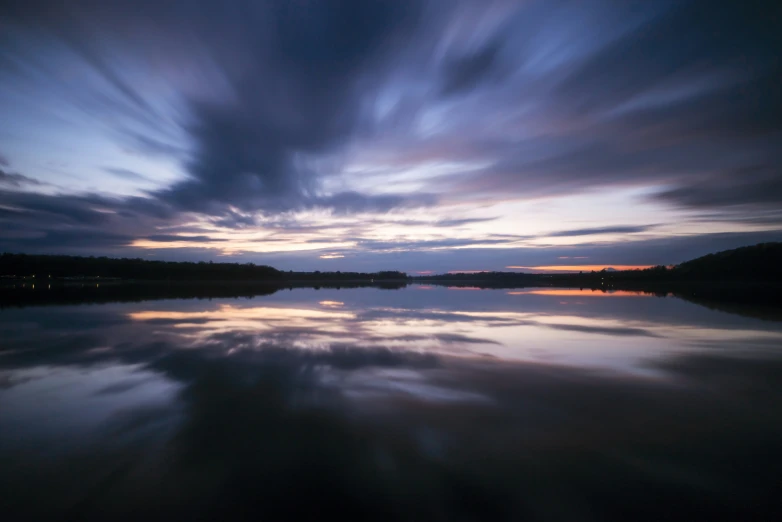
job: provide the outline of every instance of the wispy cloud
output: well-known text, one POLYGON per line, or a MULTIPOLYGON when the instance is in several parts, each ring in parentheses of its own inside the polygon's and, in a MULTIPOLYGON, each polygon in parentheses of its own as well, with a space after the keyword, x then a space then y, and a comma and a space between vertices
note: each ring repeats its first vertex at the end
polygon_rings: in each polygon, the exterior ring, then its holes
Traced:
POLYGON ((4 185, 14 187, 21 187, 25 185, 43 185, 40 181, 34 179, 20 174, 10 172, 0 169, 0 185, 4 185))
POLYGON ((658 225, 647 225, 643 226, 616 226, 589 228, 578 229, 559 231, 548 234, 547 237, 569 237, 593 235, 612 234, 631 234, 645 232, 656 227, 658 225))
POLYGON ((462 255, 466 266, 548 266, 558 255, 604 261, 566 246, 595 250, 598 239, 610 244, 624 264, 642 264, 633 257, 654 239, 671 246, 668 262, 691 250, 677 238, 697 235, 700 255, 733 241, 714 233, 741 233, 746 238, 769 240, 782 229, 782 155, 776 141, 782 128, 775 11, 759 0, 742 3, 684 0, 676 2, 584 2, 391 0, 309 1, 305 10, 286 0, 262 0, 240 8, 236 1, 196 0, 176 7, 150 0, 90 3, 34 0, 2 4, 0 14, 8 36, 0 44, 0 105, 6 136, 0 161, 1 208, 5 248, 105 252, 176 249, 176 256, 281 252, 308 245, 313 261, 332 254, 358 268, 391 253, 430 260, 419 269, 458 267, 439 263, 449 255, 462 255), (186 241, 169 227, 198 223, 186 241), (517 250, 535 261, 513 260, 499 250, 517 250), (249 234, 266 242, 254 249, 249 234))

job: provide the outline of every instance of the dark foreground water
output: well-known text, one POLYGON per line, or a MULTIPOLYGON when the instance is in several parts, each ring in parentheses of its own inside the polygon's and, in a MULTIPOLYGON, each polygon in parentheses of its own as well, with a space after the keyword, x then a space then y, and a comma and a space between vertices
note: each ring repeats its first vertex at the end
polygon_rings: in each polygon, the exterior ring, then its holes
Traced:
POLYGON ((415 286, 404 289, 295 290, 249 299, 178 300, 0 309, 0 517, 4 520, 245 520, 731 520, 779 519, 782 489, 782 323, 707 309, 686 301, 620 292, 612 294, 549 289, 478 290, 415 286))

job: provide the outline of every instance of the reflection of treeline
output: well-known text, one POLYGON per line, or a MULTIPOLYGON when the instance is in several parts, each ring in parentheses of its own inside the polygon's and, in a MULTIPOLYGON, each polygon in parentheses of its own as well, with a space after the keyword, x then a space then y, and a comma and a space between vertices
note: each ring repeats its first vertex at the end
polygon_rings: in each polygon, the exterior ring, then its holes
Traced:
POLYGON ((274 294, 281 287, 261 282, 224 282, 216 283, 182 282, 163 283, 159 282, 139 282, 133 283, 113 282, 52 282, 41 281, 36 283, 30 282, 5 285, 0 292, 0 308, 51 305, 80 304, 91 304, 115 302, 137 302, 150 300, 171 299, 251 298, 255 296, 274 294))
POLYGON ((416 282, 452 286, 469 286, 482 288, 555 287, 579 288, 607 292, 618 290, 640 291, 661 296, 672 294, 682 298, 702 304, 711 303, 736 303, 781 306, 782 302, 782 273, 779 269, 782 264, 782 243, 766 243, 708 255, 670 267, 658 266, 642 270, 617 271, 613 270, 589 271, 578 273, 548 274, 532 274, 505 272, 491 272, 446 274, 413 278, 416 282))
POLYGON ((283 280, 315 282, 362 281, 366 280, 383 281, 407 281, 407 274, 399 271, 383 271, 371 273, 351 272, 343 272, 339 271, 331 272, 323 272, 319 271, 309 272, 299 272, 287 271, 289 272, 281 272, 283 280))
POLYGON ((108 278, 141 280, 220 281, 249 281, 253 280, 275 282, 302 281, 356 281, 375 280, 382 281, 407 279, 405 273, 394 271, 385 271, 374 273, 342 272, 303 272, 281 271, 269 266, 249 263, 177 262, 123 258, 14 254, 5 253, 0 256, 0 277, 47 279, 76 278, 108 278))
POLYGON ((296 288, 313 288, 317 290, 324 288, 343 289, 363 287, 370 287, 378 289, 400 289, 406 286, 406 282, 376 281, 332 282, 302 283, 288 282, 282 283, 262 281, 180 281, 161 282, 141 281, 130 282, 116 281, 39 281, 33 280, 8 282, 0 288, 0 308, 51 305, 107 303, 112 302, 135 302, 165 299, 197 299, 250 298, 267 295, 296 288))

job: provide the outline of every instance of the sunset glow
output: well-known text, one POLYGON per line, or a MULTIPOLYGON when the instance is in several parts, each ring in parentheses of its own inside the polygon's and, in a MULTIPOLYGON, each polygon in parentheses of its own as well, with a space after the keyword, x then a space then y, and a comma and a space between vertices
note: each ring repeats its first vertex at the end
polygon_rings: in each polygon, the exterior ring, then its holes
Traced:
POLYGON ((507 266, 508 269, 521 270, 546 271, 574 272, 585 271, 600 271, 604 269, 611 269, 619 271, 630 270, 641 270, 650 268, 654 265, 611 265, 607 264, 605 265, 556 265, 534 266, 507 266))
POLYGON ((775 56, 768 45, 777 35, 755 20, 752 9, 724 8, 704 19, 698 0, 663 2, 545 1, 311 0, 301 9, 284 0, 259 0, 246 9, 230 1, 195 0, 169 10, 166 2, 57 2, 32 0, 0 6, 4 39, 0 39, 0 118, 4 123, 0 146, 0 251, 267 265, 285 271, 402 271, 410 274, 475 273, 482 270, 585 271, 675 264, 715 251, 782 238, 782 211, 775 121, 775 56))
POLYGON ((606 291, 586 289, 562 289, 547 288, 543 289, 517 290, 507 292, 508 295, 533 295, 579 297, 638 297, 649 296, 642 292, 637 292, 621 290, 616 290, 606 291))

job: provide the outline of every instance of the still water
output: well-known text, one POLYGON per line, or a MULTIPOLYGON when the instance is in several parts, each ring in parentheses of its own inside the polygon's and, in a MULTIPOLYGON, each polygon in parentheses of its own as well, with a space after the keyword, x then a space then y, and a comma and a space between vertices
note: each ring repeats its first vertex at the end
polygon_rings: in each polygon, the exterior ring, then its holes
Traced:
POLYGON ((200 299, 0 309, 0 512, 5 520, 67 519, 308 520, 339 516, 344 520, 621 520, 773 519, 779 516, 782 485, 782 322, 715 310, 671 297, 555 289, 479 290, 416 286, 401 289, 294 289, 248 299, 200 299))

